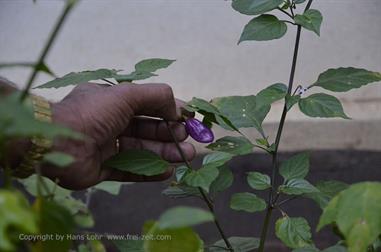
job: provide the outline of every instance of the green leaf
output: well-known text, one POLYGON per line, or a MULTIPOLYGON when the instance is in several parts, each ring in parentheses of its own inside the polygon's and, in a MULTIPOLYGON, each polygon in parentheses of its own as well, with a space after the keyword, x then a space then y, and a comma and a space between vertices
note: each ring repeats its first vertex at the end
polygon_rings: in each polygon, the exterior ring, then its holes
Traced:
POLYGON ((286 216, 278 219, 275 225, 275 229, 276 235, 284 244, 290 248, 301 248, 313 245, 312 244, 312 241, 310 227, 308 223, 305 219, 300 217, 296 218, 291 218, 286 216))
POLYGON ((332 199, 324 210, 317 227, 319 231, 324 226, 333 222, 335 223, 340 231, 345 237, 349 252, 362 251, 366 251, 367 247, 372 244, 381 233, 381 182, 362 182, 350 186, 348 189, 344 190, 332 199))
POLYGON ((315 32, 316 34, 320 36, 320 28, 323 18, 322 14, 317 10, 314 9, 310 9, 306 11, 301 15, 300 14, 296 14, 294 19, 296 24, 300 25, 306 29, 315 32))
MULTIPOLYGON (((232 236, 234 237, 229 237, 228 240, 232 246, 234 250, 234 252, 248 252, 253 250, 259 247, 259 240, 258 238, 250 237, 236 237, 232 236)), ((208 251, 213 252, 220 252, 227 251, 226 244, 223 240, 219 240, 211 247, 210 247, 208 251), (221 247, 225 247, 226 249, 222 249, 221 247)))
POLYGON ((233 155, 229 154, 230 153, 218 152, 213 152, 215 153, 211 153, 205 156, 203 159, 202 165, 204 166, 208 166, 219 167, 223 165, 227 162, 232 159, 233 155))
POLYGON ((90 71, 86 71, 74 73, 74 72, 68 74, 60 78, 55 79, 44 84, 38 86, 33 88, 56 88, 65 87, 70 85, 74 85, 86 83, 89 81, 93 80, 97 80, 105 78, 111 78, 115 76, 117 74, 117 70, 103 69, 97 69, 99 70, 90 71))
POLYGON ((259 41, 265 41, 269 40, 278 39, 284 36, 287 30, 287 26, 285 22, 280 20, 276 16, 265 14, 260 16, 253 19, 247 24, 245 26, 243 30, 240 38, 238 44, 244 41, 252 41, 250 40, 259 41))
MULTIPOLYGON (((73 234, 75 226, 75 222, 71 213, 63 206, 53 201, 46 200, 42 198, 37 198, 33 206, 33 207, 39 216, 39 230, 40 234, 49 234, 62 235, 66 238, 66 234, 73 234)), ((71 247, 72 240, 68 239, 59 240, 57 239, 49 240, 44 241, 40 240, 35 243, 34 246, 42 249, 42 251, 51 251, 64 252, 68 251, 71 247)))
POLYGON ((219 174, 219 169, 214 166, 204 166, 199 169, 190 171, 184 178, 184 182, 188 185, 194 187, 200 187, 207 192, 209 192, 209 188, 212 182, 217 178, 219 174))
POLYGON ((123 184, 128 184, 127 182, 123 183, 115 181, 104 181, 94 186, 95 189, 98 190, 104 191, 112 195, 118 195, 120 192, 121 188, 123 184))
POLYGON ((302 112, 306 115, 312 117, 323 117, 327 118, 336 117, 340 117, 346 119, 350 119, 344 112, 342 105, 338 99, 333 96, 327 94, 321 93, 316 93, 318 94, 313 94, 305 98, 299 99, 299 107, 302 112))
POLYGON ((203 251, 203 242, 195 232, 189 227, 183 228, 163 229, 159 229, 157 224, 154 224, 148 232, 146 237, 161 237, 161 239, 148 239, 144 240, 144 245, 143 247, 145 252, 168 252, 172 251, 191 252, 198 252, 203 251), (164 238, 167 237, 167 239, 164 238))
POLYGON ((246 138, 241 136, 237 137, 231 136, 226 136, 224 137, 219 139, 213 143, 205 147, 207 148, 216 151, 225 152, 230 153, 236 155, 243 155, 248 154, 252 152, 253 144, 246 138))
POLYGON ((348 186, 347 184, 339 181, 332 180, 328 181, 321 181, 317 182, 315 186, 319 191, 320 192, 306 194, 302 196, 310 198, 316 202, 322 209, 326 207, 330 200, 341 191, 347 188, 348 186))
MULTIPOLYGON (((50 192, 54 191, 55 193, 54 198, 60 200, 70 196, 71 192, 70 190, 64 188, 57 185, 51 180, 47 178, 43 177, 40 179, 42 179, 47 188, 50 192)), ((34 174, 24 179, 18 179, 18 182, 22 184, 23 185, 25 190, 32 196, 37 197, 38 195, 37 187, 38 179, 37 175, 34 174)), ((42 193, 41 191, 42 196, 49 196, 48 193, 43 190, 42 193)))
POLYGON ((185 109, 186 109, 191 112, 197 112, 205 116, 203 122, 206 124, 211 126, 212 123, 215 123, 219 125, 223 128, 229 130, 238 131, 238 129, 230 122, 228 118, 227 118, 212 104, 202 99, 194 97, 190 102, 189 101, 185 107, 185 109))
POLYGON ((187 103, 188 107, 192 108, 194 109, 190 112, 195 112, 200 110, 214 114, 220 114, 219 110, 213 105, 211 104, 207 101, 200 98, 193 97, 191 101, 187 103))
POLYGON ((89 212, 91 211, 86 211, 88 212, 78 212, 78 213, 74 215, 74 220, 77 226, 81 227, 82 228, 90 228, 94 227, 95 223, 95 222, 91 213, 89 212))
POLYGON ((306 193, 312 193, 319 192, 318 189, 311 184, 307 181, 303 179, 291 179, 287 181, 285 185, 281 185, 279 188, 280 191, 286 194, 295 195, 300 195, 306 193))
POLYGON ((202 209, 191 207, 178 206, 170 209, 164 212, 160 217, 158 223, 158 228, 163 229, 188 227, 200 224, 207 222, 210 222, 214 220, 213 214, 209 212, 202 209))
POLYGON ((300 95, 296 95, 290 96, 291 95, 286 95, 286 105, 287 111, 291 111, 290 110, 295 104, 299 102, 300 98, 301 98, 300 95))
POLYGON ((281 164, 279 172, 282 177, 286 180, 295 179, 301 179, 305 178, 309 171, 309 154, 307 153, 302 153, 296 155, 285 161, 281 164))
POLYGON ((202 167, 199 169, 190 171, 185 175, 183 180, 187 185, 195 187, 200 187, 205 191, 209 192, 209 188, 214 180, 218 177, 219 173, 218 167, 223 165, 232 158, 231 154, 220 152, 217 152, 206 155, 203 160, 202 167))
POLYGON ((68 154, 62 152, 58 152, 54 151, 56 152, 50 152, 45 154, 43 158, 43 161, 54 165, 58 167, 66 167, 70 165, 75 161, 74 157, 68 154))
POLYGON ((188 167, 183 165, 184 166, 181 166, 177 167, 175 172, 176 180, 177 182, 181 182, 183 178, 190 170, 188 167))
POLYGON ((318 86, 331 91, 336 92, 345 92, 355 88, 359 88, 364 85, 374 82, 381 81, 381 73, 369 71, 364 69, 361 69, 350 67, 346 68, 329 69, 321 74, 319 76, 317 81, 312 86, 318 86))
POLYGON ((305 2, 307 0, 293 0, 295 4, 301 4, 305 2))
POLYGON ((213 181, 210 187, 210 194, 214 195, 227 189, 232 185, 234 178, 233 174, 229 168, 225 165, 219 168, 219 174, 217 178, 213 181))
POLYGON ((141 80, 149 78, 158 75, 148 72, 135 71, 129 74, 119 74, 112 77, 119 83, 122 82, 129 82, 137 80, 141 80))
POLYGON ((172 198, 179 198, 192 197, 190 196, 197 197, 201 197, 200 193, 198 189, 198 188, 188 186, 184 185, 179 185, 177 186, 171 186, 162 191, 162 194, 172 198))
POLYGON ((262 107, 260 106, 270 105, 274 102, 281 99, 285 98, 287 91, 287 87, 285 84, 281 83, 276 83, 260 91, 256 96, 256 107, 262 107))
POLYGON ((160 69, 166 68, 174 62, 177 60, 164 59, 158 58, 152 58, 150 59, 146 59, 139 62, 135 65, 135 69, 136 71, 145 72, 154 72, 160 69))
POLYGON ((14 239, 12 238, 15 234, 17 238, 19 234, 30 234, 37 233, 38 229, 37 222, 37 217, 29 206, 27 201, 20 193, 1 189, 0 192, 0 207, 0 251, 12 251, 16 249, 16 245, 19 241, 19 239, 14 239))
POLYGON ((258 197, 254 194, 245 192, 246 193, 237 193, 233 194, 233 195, 230 202, 230 207, 234 210, 240 211, 240 210, 252 213, 262 211, 266 209, 266 203, 263 199, 258 197))
POLYGON ((277 7, 283 3, 283 0, 233 0, 232 5, 233 9, 243 14, 250 15, 255 15, 262 14, 277 8, 277 7))
POLYGON ((259 190, 263 190, 267 189, 271 187, 271 180, 269 176, 261 173, 259 172, 249 172, 247 178, 248 184, 254 189, 259 190))
POLYGON ((113 242, 115 246, 116 246, 119 252, 145 252, 143 248, 144 240, 140 239, 136 239, 138 240, 114 240, 113 242))
POLYGON ((264 119, 270 110, 271 106, 263 106, 259 108, 256 107, 256 97, 252 95, 250 96, 232 96, 222 97, 216 98, 212 100, 212 104, 216 106, 220 112, 228 118, 232 122, 235 127, 239 128, 243 128, 254 127, 264 136, 262 125, 264 119))
POLYGON ((150 151, 146 150, 131 150, 119 153, 104 162, 104 165, 108 166, 108 167, 140 175, 152 176, 164 173, 168 169, 169 164, 158 155, 150 151))

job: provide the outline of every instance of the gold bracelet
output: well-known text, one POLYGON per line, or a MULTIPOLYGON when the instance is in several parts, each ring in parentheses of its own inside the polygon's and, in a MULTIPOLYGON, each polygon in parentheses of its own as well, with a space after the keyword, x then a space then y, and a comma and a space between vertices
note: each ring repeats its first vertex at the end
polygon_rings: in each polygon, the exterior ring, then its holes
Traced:
MULTIPOLYGON (((33 137, 31 140, 31 147, 18 167, 12 171, 13 176, 24 178, 28 177, 34 173, 39 164, 43 158, 43 155, 49 151, 52 146, 52 140, 40 137, 33 137)), ((32 95, 31 98, 34 115, 35 119, 41 121, 51 123, 52 121, 52 113, 50 105, 48 101, 41 97, 32 95)))

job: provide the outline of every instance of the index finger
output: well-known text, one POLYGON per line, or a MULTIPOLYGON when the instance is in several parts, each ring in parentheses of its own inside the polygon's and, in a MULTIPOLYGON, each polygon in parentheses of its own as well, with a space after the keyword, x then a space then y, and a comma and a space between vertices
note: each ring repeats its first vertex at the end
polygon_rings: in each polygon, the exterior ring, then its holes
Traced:
POLYGON ((180 111, 176 108, 176 104, 172 89, 169 85, 165 84, 120 84, 112 87, 117 95, 121 95, 121 101, 123 101, 124 105, 131 108, 134 112, 135 115, 141 115, 162 118, 169 121, 176 121, 180 119, 181 115, 180 111))

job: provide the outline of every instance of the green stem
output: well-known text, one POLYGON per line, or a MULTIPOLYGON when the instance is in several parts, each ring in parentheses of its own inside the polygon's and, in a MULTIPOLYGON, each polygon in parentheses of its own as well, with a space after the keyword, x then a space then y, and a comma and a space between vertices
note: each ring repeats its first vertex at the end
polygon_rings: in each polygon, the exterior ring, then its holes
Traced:
POLYGON ((44 63, 44 61, 50 49, 60 30, 68 14, 72 9, 74 6, 76 2, 76 0, 67 0, 65 7, 60 17, 55 26, 53 31, 44 47, 42 52, 35 66, 34 67, 33 71, 28 80, 26 86, 22 92, 20 99, 22 101, 26 98, 29 93, 29 89, 30 90, 39 70, 38 71, 38 66, 44 63))
MULTIPOLYGON (((210 212, 213 214, 214 218, 214 222, 219 232, 221 237, 225 243, 226 246, 229 251, 234 251, 220 224, 215 213, 214 208, 213 202, 209 199, 208 195, 205 192, 201 187, 197 187, 203 199, 207 205, 210 212)), ((184 153, 180 146, 178 141, 175 135, 168 122, 166 120, 166 125, 171 136, 180 155, 183 161, 190 170, 193 170, 192 166, 186 158, 184 153)))
POLYGON ((269 227, 269 223, 270 221, 273 208, 272 206, 268 206, 264 222, 263 227, 261 233, 259 249, 258 251, 263 251, 266 239, 268 227, 269 227))
MULTIPOLYGON (((268 202, 268 206, 264 223, 262 229, 260 241, 260 245, 258 251, 263 252, 264 251, 265 243, 267 235, 268 226, 270 222, 272 211, 278 197, 274 201, 273 197, 275 188, 277 184, 276 181, 276 177, 278 173, 278 150, 285 121, 286 120, 287 110, 286 102, 285 102, 276 136, 274 150, 272 160, 271 188, 270 190, 268 202)), ((295 43, 292 63, 289 80, 287 93, 289 96, 292 92, 295 74, 299 48, 301 32, 302 27, 298 24, 295 43)), ((306 6, 304 11, 308 10, 311 5, 313 0, 309 0, 306 6)))

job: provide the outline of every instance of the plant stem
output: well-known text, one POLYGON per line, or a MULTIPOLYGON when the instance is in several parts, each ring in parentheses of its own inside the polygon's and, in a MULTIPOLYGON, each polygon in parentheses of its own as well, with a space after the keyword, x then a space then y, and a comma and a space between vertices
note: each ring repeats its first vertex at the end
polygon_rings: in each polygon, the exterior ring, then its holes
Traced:
POLYGON ((61 28, 67 16, 70 11, 74 6, 76 2, 76 1, 72 0, 68 0, 62 13, 54 28, 54 29, 49 38, 43 49, 43 50, 37 62, 34 67, 33 71, 29 78, 25 88, 24 89, 22 93, 20 98, 22 102, 25 98, 26 98, 36 77, 38 72, 39 72, 38 67, 39 66, 44 63, 44 61, 51 47, 61 28))
MULTIPOLYGON (((271 184, 272 186, 269 193, 268 206, 267 210, 266 215, 262 229, 260 241, 260 245, 258 251, 263 252, 264 250, 268 227, 270 222, 272 211, 278 197, 274 202, 273 197, 275 188, 277 184, 276 181, 276 176, 278 173, 278 150, 281 137, 287 113, 287 106, 285 102, 281 117, 281 118, 276 136, 275 143, 274 151, 272 157, 272 165, 271 184)), ((294 49, 293 57, 288 86, 287 95, 291 95, 294 81, 296 66, 298 55, 300 40, 302 26, 298 25, 297 30, 294 49)), ((313 0, 309 0, 306 6, 304 11, 309 9, 311 5, 313 0)))
MULTIPOLYGON (((207 205, 210 212, 213 214, 214 218, 214 222, 220 234, 220 235, 229 251, 234 251, 230 243, 221 226, 216 216, 213 203, 205 192, 201 187, 197 187, 203 199, 207 205)), ((180 146, 178 141, 175 135, 168 122, 166 121, 165 121, 169 132, 172 138, 181 157, 183 161, 190 170, 193 170, 192 166, 186 158, 184 153, 180 146)))
POLYGON ((285 14, 292 19, 293 19, 293 16, 289 13, 281 8, 278 7, 277 9, 285 14))
POLYGON ((264 249, 265 242, 266 240, 267 232, 269 225, 273 208, 272 206, 269 206, 267 211, 266 214, 263 226, 261 233, 259 249, 258 251, 262 252, 264 249))

